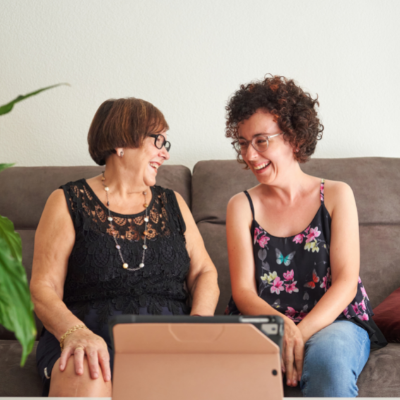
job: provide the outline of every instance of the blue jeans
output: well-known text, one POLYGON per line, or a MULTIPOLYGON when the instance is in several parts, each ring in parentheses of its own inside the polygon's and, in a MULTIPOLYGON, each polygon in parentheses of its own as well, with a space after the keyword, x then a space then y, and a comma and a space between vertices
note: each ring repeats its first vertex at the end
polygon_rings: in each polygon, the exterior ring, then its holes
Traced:
POLYGON ((357 380, 368 359, 370 351, 370 342, 368 334, 366 331, 350 321, 342 320, 335 322, 313 335, 305 344, 305 352, 302 377, 300 383, 300 388, 304 397, 356 397, 358 393, 357 380))

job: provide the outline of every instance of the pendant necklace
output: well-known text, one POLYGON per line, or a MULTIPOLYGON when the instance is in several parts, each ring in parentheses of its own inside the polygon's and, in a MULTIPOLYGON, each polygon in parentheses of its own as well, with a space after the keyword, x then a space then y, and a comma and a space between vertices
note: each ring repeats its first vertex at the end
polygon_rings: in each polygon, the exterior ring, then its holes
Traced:
POLYGON ((148 213, 148 206, 146 198, 147 191, 143 191, 144 199, 145 216, 144 219, 145 224, 144 231, 144 236, 142 248, 143 248, 142 257, 141 262, 138 267, 134 268, 129 268, 129 264, 125 262, 121 251, 121 247, 118 243, 116 236, 116 231, 113 224, 113 218, 111 215, 109 199, 109 187, 105 185, 104 171, 103 170, 101 181, 102 179, 102 184, 106 193, 107 198, 108 220, 110 222, 111 230, 113 233, 113 237, 115 244, 116 249, 117 249, 122 262, 122 267, 127 270, 132 271, 136 271, 144 268, 145 251, 148 249, 146 244, 147 240, 146 234, 147 236, 147 224, 149 220, 148 213))

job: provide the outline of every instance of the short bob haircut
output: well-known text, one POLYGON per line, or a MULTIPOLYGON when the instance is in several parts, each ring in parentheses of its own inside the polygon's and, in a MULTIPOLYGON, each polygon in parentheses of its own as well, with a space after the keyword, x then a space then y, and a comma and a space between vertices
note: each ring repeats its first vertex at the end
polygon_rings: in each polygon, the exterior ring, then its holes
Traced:
MULTIPOLYGON (((226 137, 238 140, 239 134, 238 130, 240 123, 248 119, 259 109, 264 109, 276 117, 279 126, 283 133, 284 139, 290 143, 294 150, 294 158, 301 163, 305 163, 315 151, 317 140, 321 139, 324 128, 317 115, 316 106, 319 106, 318 95, 314 100, 310 94, 305 92, 291 79, 280 76, 273 76, 268 74, 263 81, 256 81, 245 85, 241 85, 239 90, 234 93, 227 106, 226 137)), ((245 163, 238 151, 237 156, 238 162, 245 163)))
POLYGON ((122 147, 139 148, 142 144, 144 139, 151 134, 159 133, 170 128, 169 127, 162 112, 149 102, 140 99, 132 98, 109 99, 101 104, 94 117, 88 132, 88 136, 89 152, 93 160, 99 165, 105 165, 107 157, 115 152, 115 148, 122 147))

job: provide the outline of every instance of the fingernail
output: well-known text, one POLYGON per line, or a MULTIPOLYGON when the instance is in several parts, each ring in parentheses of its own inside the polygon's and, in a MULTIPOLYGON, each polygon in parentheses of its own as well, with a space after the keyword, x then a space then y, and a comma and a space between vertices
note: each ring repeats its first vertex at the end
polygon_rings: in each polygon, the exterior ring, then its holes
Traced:
POLYGON ((289 380, 287 380, 287 385, 290 385, 291 383, 291 381, 289 380))

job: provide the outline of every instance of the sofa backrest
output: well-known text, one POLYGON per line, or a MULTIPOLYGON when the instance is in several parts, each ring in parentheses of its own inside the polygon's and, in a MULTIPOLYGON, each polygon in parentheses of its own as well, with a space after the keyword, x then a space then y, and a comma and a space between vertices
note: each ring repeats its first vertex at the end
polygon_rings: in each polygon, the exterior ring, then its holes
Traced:
MULTIPOLYGON (((347 159, 313 159, 301 166, 305 173, 327 179, 344 181, 352 187, 357 203, 360 227, 361 257, 361 269, 360 274, 374 308, 394 290, 400 287, 400 158, 349 158, 347 159)), ((230 285, 225 226, 227 203, 233 195, 259 184, 253 174, 235 161, 223 161, 211 160, 198 162, 194 168, 192 180, 192 211, 205 242, 206 247, 218 270, 221 295, 216 314, 222 314, 230 296, 230 285)))
MULTIPOLYGON (((315 176, 347 182, 353 189, 357 202, 360 226, 361 256, 361 276, 374 308, 400 285, 400 159, 386 158, 350 158, 348 159, 314 159, 301 166, 305 172, 315 176)), ((231 294, 227 253, 225 224, 227 203, 233 195, 259 184, 253 174, 235 161, 210 160, 196 163, 192 176, 189 169, 183 166, 162 166, 158 171, 157 184, 174 190, 181 194, 191 208, 208 251, 218 270, 221 293, 216 313, 222 314, 231 294)), ((2 172, 0 176, 0 185, 2 192, 0 199, 0 214, 12 220, 22 239, 23 247, 23 263, 30 280, 32 263, 35 231, 48 196, 62 184, 82 178, 88 178, 100 174, 103 167, 15 167, 2 172)), ((0 326, 0 339, 13 339, 14 335, 0 326)), ((42 324, 37 320, 38 333, 42 324)))
MULTIPOLYGON (((2 192, 0 199, 0 215, 7 217, 14 223, 15 230, 21 235, 23 251, 23 264, 30 282, 31 274, 35 232, 47 199, 51 193, 65 183, 83 178, 90 178, 100 174, 105 167, 87 166, 79 167, 14 167, 2 172, 0 176, 0 185, 2 192)), ((191 204, 191 172, 187 167, 170 165, 159 167, 157 179, 157 184, 174 190, 181 194, 187 203, 191 204)), ((9 339, 15 339, 14 334, 6 330, 0 324, 0 340, 9 339)), ((37 329, 39 335, 43 324, 36 318, 37 329)))

